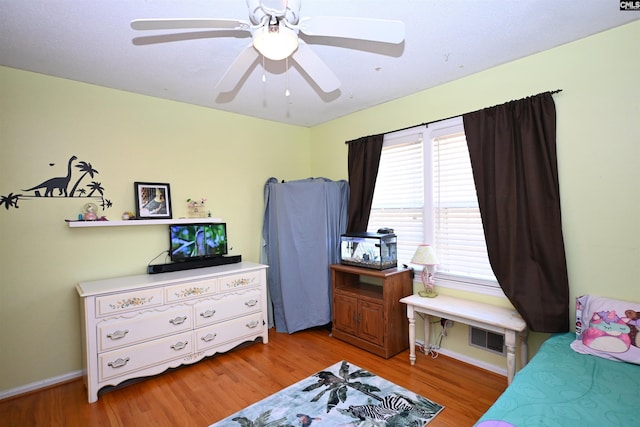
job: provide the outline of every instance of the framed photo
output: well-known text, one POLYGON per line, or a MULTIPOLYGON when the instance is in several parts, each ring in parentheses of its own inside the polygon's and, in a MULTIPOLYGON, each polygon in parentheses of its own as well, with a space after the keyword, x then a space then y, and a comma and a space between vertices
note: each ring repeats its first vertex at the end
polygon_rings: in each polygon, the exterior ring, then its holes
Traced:
POLYGON ((141 219, 172 219, 170 192, 170 188, 169 184, 163 183, 156 183, 134 182, 134 191, 136 199, 136 218, 141 219))

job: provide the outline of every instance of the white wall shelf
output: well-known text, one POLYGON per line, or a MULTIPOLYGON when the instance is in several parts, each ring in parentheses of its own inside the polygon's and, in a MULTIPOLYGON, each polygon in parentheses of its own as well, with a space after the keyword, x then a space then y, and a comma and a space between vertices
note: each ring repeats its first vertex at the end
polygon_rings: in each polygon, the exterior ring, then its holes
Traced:
POLYGON ((93 221, 88 221, 68 220, 67 223, 70 228, 93 227, 133 226, 177 224, 222 222, 223 219, 207 217, 205 218, 190 218, 168 219, 139 220, 93 221))

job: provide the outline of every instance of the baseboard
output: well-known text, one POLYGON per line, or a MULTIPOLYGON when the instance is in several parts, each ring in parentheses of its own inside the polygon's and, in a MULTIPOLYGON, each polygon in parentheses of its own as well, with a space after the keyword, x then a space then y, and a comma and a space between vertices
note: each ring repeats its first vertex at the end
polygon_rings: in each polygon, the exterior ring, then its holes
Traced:
MULTIPOLYGON (((0 400, 32 392, 66 382, 80 378, 83 372, 80 370, 28 384, 8 390, 0 391, 0 400)), ((506 377, 507 373, 506 368, 487 363, 477 359, 472 358, 463 354, 441 348, 436 351, 441 354, 469 364, 506 377)), ((422 347, 424 346, 424 341, 416 340, 416 344, 422 347)), ((416 356, 419 357, 424 353, 417 352, 416 356)))
POLYGON ((82 370, 75 371, 59 376, 50 378, 7 390, 0 391, 0 400, 36 391, 80 378, 82 375, 82 370))
MULTIPOLYGON (((444 348, 441 348, 436 350, 438 353, 480 368, 506 377, 507 375, 507 368, 495 365, 470 357, 466 355, 449 350, 444 348)), ((424 341, 416 340, 416 344, 420 346, 420 347, 424 347, 424 341)), ((417 352, 415 356, 419 357, 420 353, 417 352)))

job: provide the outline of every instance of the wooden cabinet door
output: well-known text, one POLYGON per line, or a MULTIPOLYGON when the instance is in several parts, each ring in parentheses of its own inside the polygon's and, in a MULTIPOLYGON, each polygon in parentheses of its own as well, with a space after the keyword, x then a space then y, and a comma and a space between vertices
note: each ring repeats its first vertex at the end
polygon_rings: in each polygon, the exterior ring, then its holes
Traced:
POLYGON ((379 346, 384 344, 384 314, 383 305, 360 300, 362 301, 358 301, 358 329, 357 336, 379 346))
POLYGON ((334 297, 334 304, 333 308, 334 324, 333 326, 337 329, 349 334, 356 335, 357 333, 357 299, 353 297, 347 296, 340 294, 336 294, 334 297))

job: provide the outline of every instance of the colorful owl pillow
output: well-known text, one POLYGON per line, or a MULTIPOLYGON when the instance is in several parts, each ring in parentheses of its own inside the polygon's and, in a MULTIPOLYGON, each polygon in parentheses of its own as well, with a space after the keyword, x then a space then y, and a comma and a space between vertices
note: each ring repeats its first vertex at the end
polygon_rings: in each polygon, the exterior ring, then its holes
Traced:
POLYGON ((578 353, 589 354, 614 360, 640 364, 640 303, 635 303, 588 295, 576 298, 576 340, 571 343, 572 349, 578 353))

